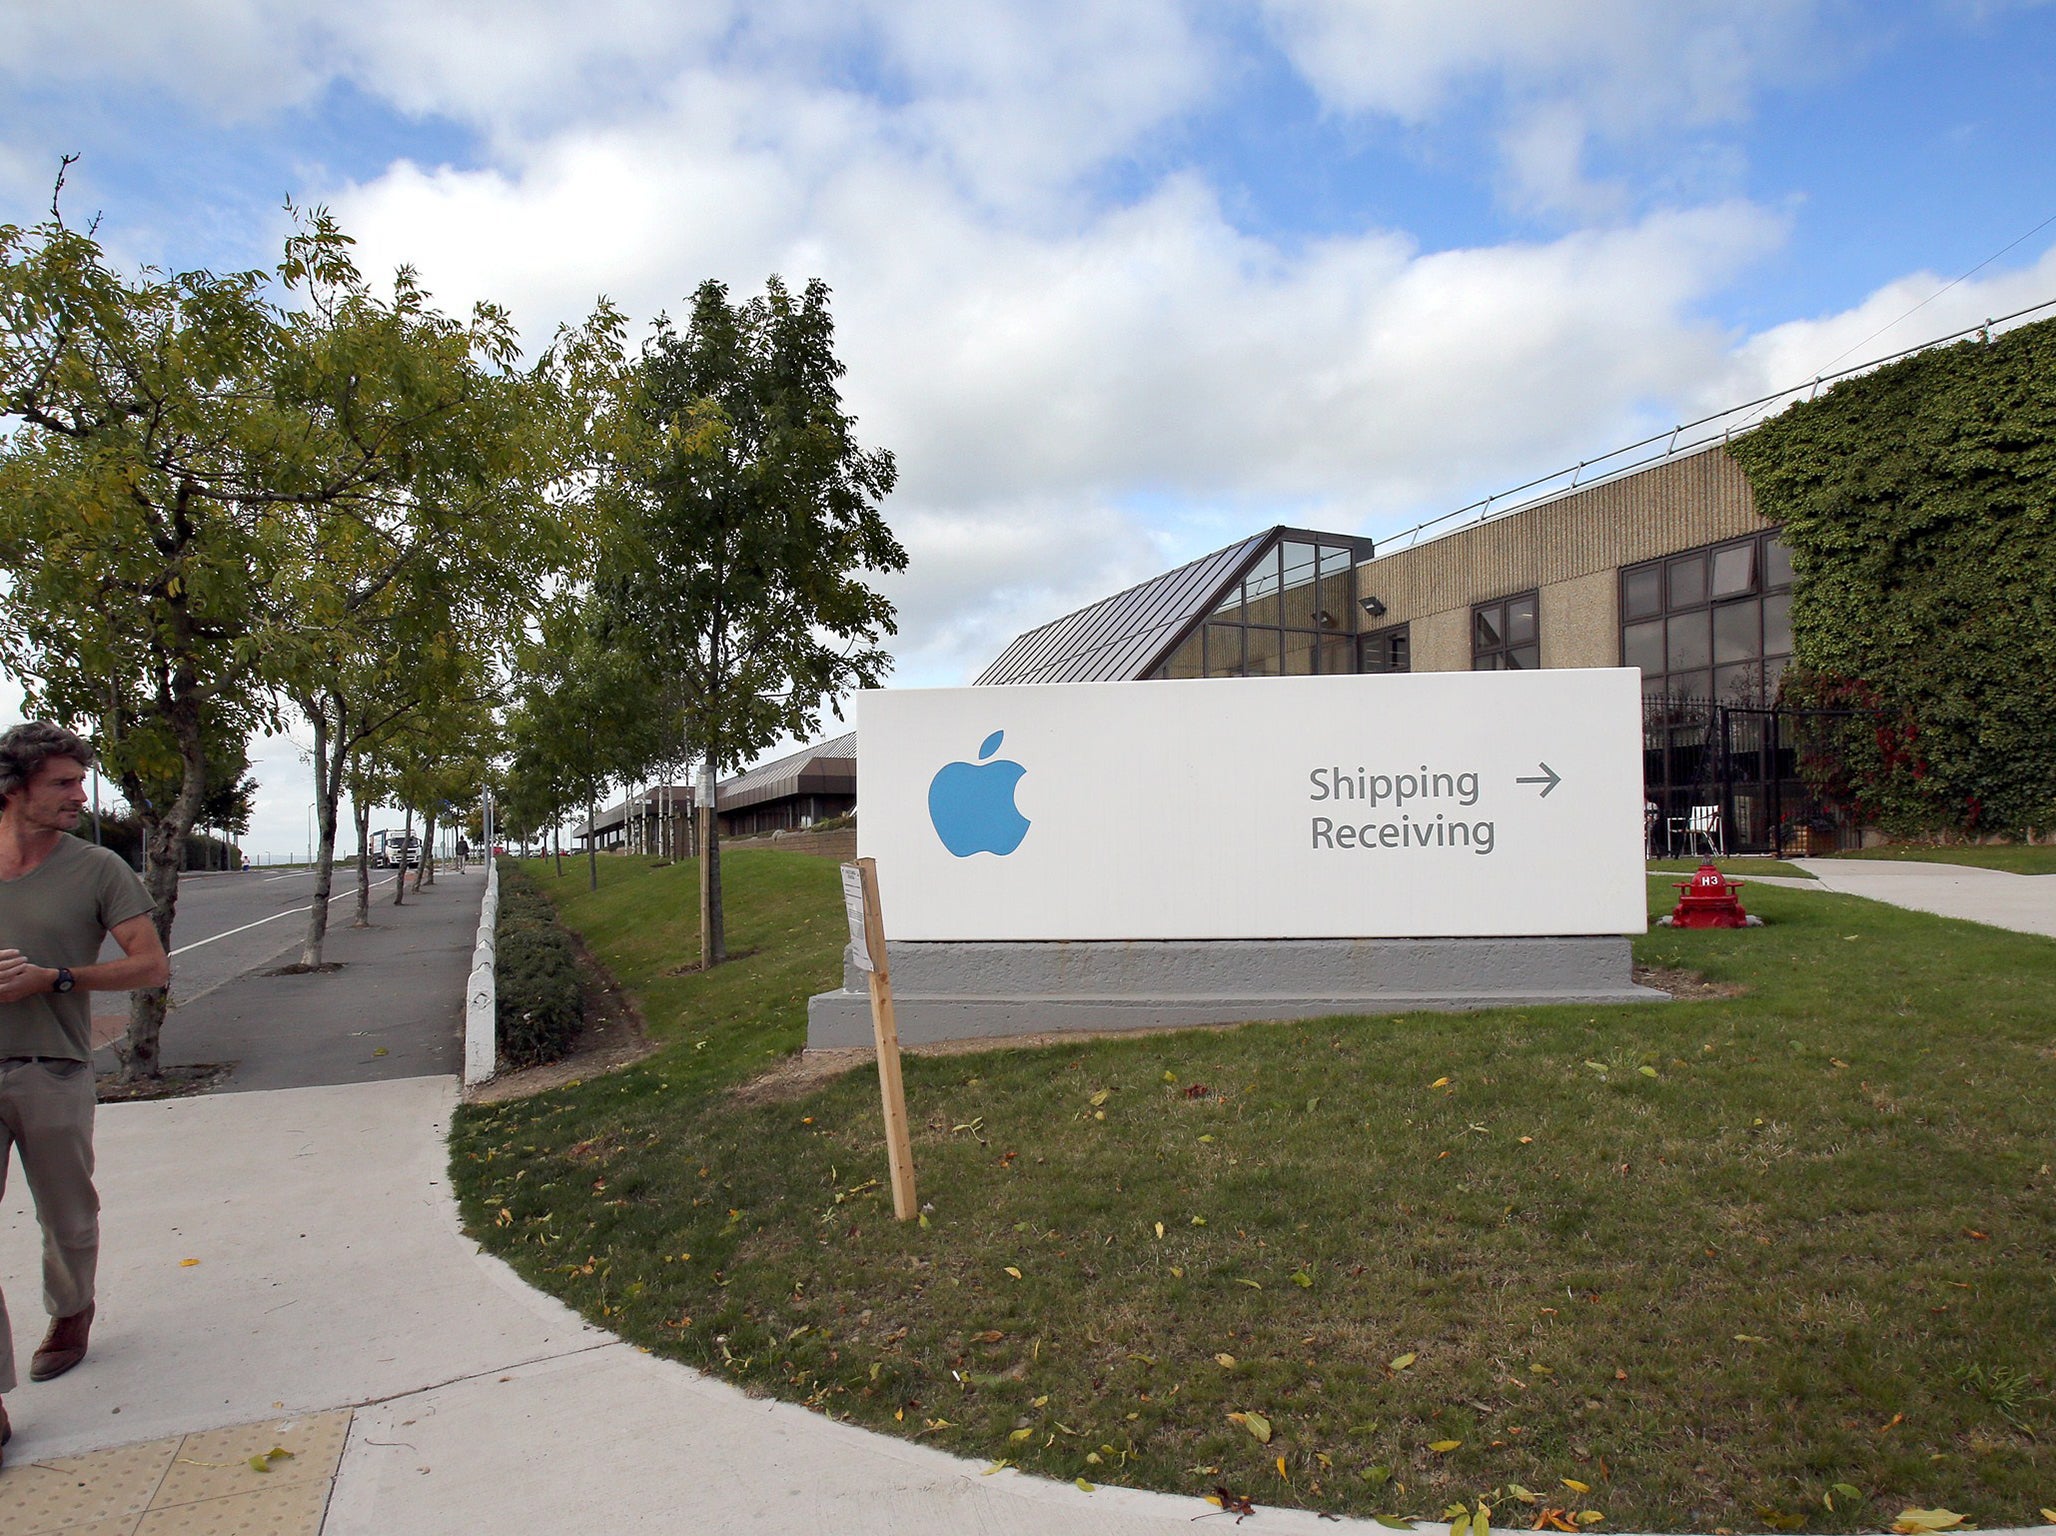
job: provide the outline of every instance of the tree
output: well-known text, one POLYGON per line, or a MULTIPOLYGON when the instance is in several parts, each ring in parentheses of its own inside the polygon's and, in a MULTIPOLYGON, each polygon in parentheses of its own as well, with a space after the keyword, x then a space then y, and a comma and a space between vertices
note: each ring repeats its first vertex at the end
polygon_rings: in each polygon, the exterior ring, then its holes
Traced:
MULTIPOLYGON (((522 647, 514 706, 509 714, 507 733, 512 753, 509 799, 517 817, 547 806, 553 820, 569 807, 583 803, 590 829, 608 785, 626 778, 660 751, 676 711, 663 705, 661 689, 634 648, 612 643, 593 626, 597 605, 567 593, 545 612, 537 636, 522 647)), ((588 839, 589 887, 597 888, 597 862, 593 839, 588 839)))
MULTIPOLYGON (((738 769, 784 734, 806 738, 848 690, 879 683, 891 664, 880 638, 895 632, 893 607, 862 576, 905 568, 906 556, 878 511, 897 480, 891 453, 860 448, 836 386, 846 369, 834 353, 828 288, 815 279, 796 297, 774 276, 763 294, 737 307, 719 281, 700 285, 683 332, 661 319, 642 354, 613 489, 619 528, 598 586, 616 636, 635 647, 678 705, 683 745, 717 776, 738 769)), ((700 850, 704 962, 725 959, 717 835, 700 850)))
MULTIPOLYGON (((348 760, 407 717, 480 692, 501 636, 516 632, 537 591, 579 548, 578 499, 559 490, 568 467, 577 464, 584 360, 618 339, 619 317, 603 303, 583 328, 563 330, 535 369, 520 372, 515 334, 504 311, 482 304, 462 323, 437 311, 405 268, 396 276, 390 299, 372 293, 347 260, 332 256, 299 274, 309 301, 293 318, 295 348, 284 388, 318 430, 318 452, 307 455, 315 484, 350 483, 357 491, 301 530, 295 607, 302 620, 275 663, 284 686, 314 729, 320 843, 301 965, 322 963, 337 806, 348 760)), ((368 920, 368 871, 360 854, 359 921, 368 920)))
MULTIPOLYGON (((32 706, 71 721, 97 721, 115 769, 137 741, 169 754, 137 767, 177 786, 138 805, 146 830, 145 878, 168 946, 181 850, 208 787, 208 739, 280 722, 280 697, 318 697, 328 667, 379 655, 387 615, 425 611, 393 599, 394 584, 457 595, 447 625, 472 617, 493 633, 550 562, 561 522, 551 490, 575 414, 559 410, 561 369, 519 373, 513 329, 502 311, 480 305, 466 324, 441 315, 404 269, 387 298, 373 294, 350 261, 350 243, 324 211, 298 212, 277 272, 117 274, 93 237, 67 226, 53 197, 51 218, 31 230, 0 226, 0 417, 19 424, 0 444, 0 565, 15 589, 0 615, 0 658, 27 682, 32 706)), ((128 1076, 155 1075, 166 997, 161 989, 136 994, 123 1060, 128 1076)), ((334 849, 336 762, 324 749, 323 853, 334 849)), ((372 715, 360 712, 317 745, 349 742, 372 715)), ((603 306, 588 331, 618 339, 619 320, 603 306)))
MULTIPOLYGON (((273 493, 297 435, 269 389, 284 341, 263 273, 115 273, 92 235, 68 227, 53 196, 51 218, 31 230, 0 225, 0 416, 19 425, 0 442, 0 564, 14 588, 0 615, 0 657, 26 684, 31 708, 74 722, 93 720, 116 777, 161 789, 132 799, 145 831, 144 875, 168 949, 183 849, 209 785, 208 743, 272 716, 259 665, 268 613, 264 581, 283 561, 290 503, 273 493)), ((156 1076, 166 991, 136 992, 123 1057, 126 1076, 156 1076)))

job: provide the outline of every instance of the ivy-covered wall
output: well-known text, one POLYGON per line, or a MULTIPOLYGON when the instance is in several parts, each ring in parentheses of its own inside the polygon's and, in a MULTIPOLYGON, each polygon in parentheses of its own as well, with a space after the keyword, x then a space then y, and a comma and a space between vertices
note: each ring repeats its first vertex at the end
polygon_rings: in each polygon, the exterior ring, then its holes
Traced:
POLYGON ((1894 833, 2045 833, 2056 825, 2056 321, 2045 321, 1993 338, 1929 351, 1837 385, 1815 401, 1796 406, 1733 445, 1765 516, 1783 524, 1798 578, 1794 598, 1795 666, 1786 683, 1787 700, 1859 708, 1863 722, 1845 733, 1848 783, 1861 811, 1894 833))

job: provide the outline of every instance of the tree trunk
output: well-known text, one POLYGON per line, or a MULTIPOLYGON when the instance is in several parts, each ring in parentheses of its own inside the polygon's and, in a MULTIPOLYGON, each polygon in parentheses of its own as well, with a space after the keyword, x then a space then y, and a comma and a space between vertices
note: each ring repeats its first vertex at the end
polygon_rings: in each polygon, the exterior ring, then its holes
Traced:
POLYGON ((407 869, 406 864, 407 852, 412 836, 413 816, 412 807, 404 807, 403 827, 395 885, 395 893, 392 904, 396 906, 403 905, 407 880, 407 869))
POLYGON ((703 970, 725 962, 726 956, 721 890, 718 822, 714 805, 710 804, 700 810, 700 848, 698 872, 702 961, 703 970))
POLYGON ((588 842, 589 890, 597 891, 597 869, 596 850, 597 846, 596 819, 596 807, 590 796, 587 803, 588 815, 588 842))
MULTIPOLYGON (((137 805, 144 834, 144 884, 154 903, 153 925, 165 950, 169 954, 186 838, 196 820, 205 787, 206 759, 196 707, 174 708, 168 720, 180 746, 183 769, 180 792, 166 812, 159 813, 137 786, 125 786, 132 804, 137 805)), ((132 993, 127 1034, 117 1047, 123 1081, 161 1078, 161 1033, 169 1004, 169 987, 138 989, 132 993)))
POLYGON ((431 810, 424 815, 423 854, 416 873, 415 888, 418 895, 424 884, 434 885, 434 850, 437 827, 435 815, 431 810))
POLYGON ((333 890, 334 856, 337 836, 343 750, 340 732, 331 733, 326 712, 318 700, 300 699, 296 701, 313 726, 318 844, 315 852, 314 883, 307 932, 298 964, 310 968, 321 966, 333 890))
POLYGON ((556 877, 561 879, 563 875, 563 857, 561 832, 562 828, 561 818, 552 830, 555 861, 555 869, 556 877))
POLYGON ((356 910, 351 925, 356 928, 370 928, 370 880, 369 824, 372 809, 367 800, 361 798, 353 799, 353 809, 357 838, 357 863, 358 873, 356 910))

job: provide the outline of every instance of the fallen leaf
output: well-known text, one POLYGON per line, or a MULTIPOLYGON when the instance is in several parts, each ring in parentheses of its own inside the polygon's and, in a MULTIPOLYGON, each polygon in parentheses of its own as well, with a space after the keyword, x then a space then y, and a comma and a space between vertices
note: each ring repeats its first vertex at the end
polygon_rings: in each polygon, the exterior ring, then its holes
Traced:
POLYGON ((388 1049, 382 1046, 374 1049, 372 1053, 373 1057, 381 1057, 388 1054, 388 1049))
POLYGON ((1238 1278, 1236 1283, 1260 1292, 1263 1288, 1260 1282, 1244 1278, 1238 1278))
POLYGON ((1516 1483, 1510 1483, 1507 1490, 1516 1498, 1526 1503, 1532 1504, 1539 1503, 1540 1495, 1536 1494, 1516 1483))
POLYGON ((1160 1221, 1154 1223, 1154 1231, 1156 1236, 1159 1240, 1163 1239, 1165 1232, 1164 1224, 1160 1221))
POLYGON ((1237 1362, 1235 1356, 1225 1353, 1217 1353, 1214 1357, 1217 1363, 1225 1369, 1233 1369, 1237 1362))
POLYGON ((1460 1448, 1463 1443, 1459 1440, 1442 1440, 1429 1443, 1427 1447, 1430 1451, 1440 1454, 1446 1454, 1460 1448))
POLYGON ((1095 1485, 1082 1476, 1075 1478, 1075 1486, 1080 1490, 1087 1493, 1095 1491, 1095 1485))
POLYGON ((1766 1337, 1746 1334, 1737 1334, 1732 1337, 1737 1342, 1760 1344, 1770 1342, 1766 1337))
POLYGON ((1595 1510, 1585 1510, 1578 1513, 1576 1517, 1577 1522, 1582 1525, 1594 1525, 1602 1522, 1605 1518, 1602 1512, 1595 1510))
POLYGON ((1275 1467, 1280 1480, 1290 1481, 1284 1456, 1277 1456, 1275 1460, 1275 1467))
POLYGON ((1930 1533, 1960 1528, 1967 1526, 1967 1517, 1943 1508, 1928 1509, 1908 1508, 1900 1511, 1891 1528, 1898 1536, 1925 1536, 1930 1533))
POLYGON ((1407 1352, 1392 1359, 1388 1364, 1390 1369, 1395 1372, 1406 1370, 1417 1360, 1417 1354, 1413 1352, 1407 1352))
POLYGON ((1207 1496, 1206 1501, 1214 1504, 1224 1511, 1246 1516, 1255 1514, 1255 1508, 1250 1498, 1233 1492, 1224 1486, 1216 1484, 1213 1494, 1207 1496))
POLYGON ((1009 1439, 1011 1443, 1022 1443, 1032 1437, 1034 1431, 1030 1428, 1019 1428, 1010 1432, 1009 1439))
POLYGON ((201 1262, 200 1258, 193 1257, 185 1258, 180 1261, 180 1267, 191 1267, 198 1266, 201 1262))
POLYGON ((982 1471, 981 1476, 990 1476, 1003 1469, 1014 1464, 1010 1460, 1002 1459, 993 1462, 982 1471))
POLYGON ((1380 1514, 1373 1517, 1376 1523, 1385 1528, 1400 1531, 1412 1531, 1414 1527, 1412 1521, 1380 1514))
POLYGON ((1590 1491, 1590 1485, 1581 1481, 1567 1477, 1561 1479, 1562 1485, 1576 1492, 1582 1493, 1590 1491))
POLYGON ((1314 1283, 1312 1278, 1304 1270, 1295 1271, 1291 1278, 1293 1282, 1303 1288, 1311 1288, 1314 1283))
POLYGON ((1441 1088, 1448 1085, 1452 1079, 1444 1076, 1437 1079, 1429 1085, 1431 1089, 1441 1088))
POLYGON ((1004 1267, 1004 1272, 1015 1280, 1019 1280, 1023 1278, 1021 1270, 1017 1267, 1009 1265, 1004 1267))
POLYGON ((1261 1443, 1268 1444, 1272 1437, 1272 1424, 1262 1413, 1253 1412, 1234 1412, 1227 1415, 1228 1420, 1242 1427, 1261 1443))
POLYGON ((1102 1089, 1091 1095, 1089 1102, 1094 1107, 1099 1107, 1105 1104, 1110 1096, 1110 1090, 1102 1089))
POLYGON ((1519 1143, 1523 1145, 1532 1144, 1534 1137, 1524 1135, 1519 1138, 1519 1143))
POLYGON ((1652 1079, 1657 1078, 1659 1074, 1655 1068, 1647 1065, 1638 1068, 1639 1074, 1652 1079))

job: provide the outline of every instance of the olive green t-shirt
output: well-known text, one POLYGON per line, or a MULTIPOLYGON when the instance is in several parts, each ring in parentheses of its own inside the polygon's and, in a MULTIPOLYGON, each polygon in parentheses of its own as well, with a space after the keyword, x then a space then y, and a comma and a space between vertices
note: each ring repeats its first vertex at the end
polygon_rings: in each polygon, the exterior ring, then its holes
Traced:
MULTIPOLYGON (((0 948, 18 949, 35 965, 76 969, 96 962, 106 933, 122 922, 152 910, 155 905, 137 876, 118 855, 67 834, 45 861, 19 878, 0 881, 0 948)), ((90 1061, 91 1004, 88 992, 78 989, 66 994, 44 993, 0 1006, 0 1058, 31 1055, 90 1061)))

